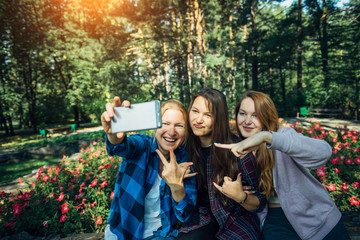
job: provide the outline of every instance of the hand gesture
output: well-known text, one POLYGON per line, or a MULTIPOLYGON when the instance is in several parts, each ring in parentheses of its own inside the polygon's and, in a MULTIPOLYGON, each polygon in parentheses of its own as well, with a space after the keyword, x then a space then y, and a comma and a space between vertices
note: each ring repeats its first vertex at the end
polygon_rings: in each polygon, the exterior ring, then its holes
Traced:
POLYGON ((240 172, 237 176, 237 178, 234 182, 230 177, 225 176, 224 178, 224 182, 222 186, 220 186, 214 182, 213 183, 214 186, 223 194, 229 198, 239 203, 245 199, 246 197, 246 193, 244 192, 241 180, 241 174, 240 172))
POLYGON ((269 132, 259 132, 248 138, 240 142, 231 144, 224 144, 214 143, 215 146, 220 148, 229 149, 231 150, 236 157, 243 157, 249 153, 258 149, 262 143, 266 142, 270 144, 272 143, 272 134, 269 132))
MULTIPOLYGON (((113 104, 109 103, 106 104, 106 111, 104 112, 103 113, 101 117, 101 121, 103 128, 105 132, 108 136, 109 141, 114 144, 116 144, 121 143, 125 136, 125 133, 121 132, 114 134, 111 131, 111 118, 114 117, 114 107, 118 107, 121 106, 121 102, 119 97, 115 96, 114 99, 113 104)), ((125 107, 130 107, 130 102, 128 101, 124 101, 122 105, 125 107)))
POLYGON ((185 190, 183 182, 183 178, 184 179, 188 177, 192 177, 196 175, 196 173, 189 174, 189 170, 190 166, 194 163, 190 162, 186 162, 179 164, 177 163, 176 159, 176 155, 175 155, 173 150, 170 150, 170 161, 167 161, 167 160, 159 150, 157 149, 156 151, 163 165, 163 169, 161 174, 163 179, 170 188, 174 199, 177 202, 181 201, 185 196, 185 190))

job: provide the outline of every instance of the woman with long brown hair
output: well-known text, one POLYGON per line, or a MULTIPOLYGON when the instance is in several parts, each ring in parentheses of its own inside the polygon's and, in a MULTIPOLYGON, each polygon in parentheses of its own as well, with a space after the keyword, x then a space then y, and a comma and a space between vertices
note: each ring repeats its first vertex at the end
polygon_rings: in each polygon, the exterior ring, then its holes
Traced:
POLYGON ((350 239, 341 220, 341 214, 337 207, 322 184, 312 176, 308 169, 316 169, 322 167, 328 160, 332 154, 332 150, 329 144, 323 140, 311 138, 305 136, 288 127, 279 127, 278 116, 274 103, 266 94, 255 91, 246 91, 236 108, 236 121, 239 133, 245 140, 235 144, 220 144, 215 146, 230 149, 236 157, 250 153, 254 153, 257 160, 257 164, 260 171, 260 189, 266 196, 268 200, 268 207, 259 216, 262 224, 263 238, 267 240, 290 239, 307 239, 315 240, 322 239, 329 240, 350 239))
POLYGON ((266 206, 266 201, 264 195, 257 193, 250 195, 243 191, 242 184, 250 185, 255 190, 258 186, 258 177, 255 160, 251 154, 242 159, 236 158, 228 151, 214 147, 214 142, 221 142, 230 143, 238 141, 235 136, 231 134, 229 126, 228 111, 225 96, 219 90, 207 88, 194 95, 188 108, 189 119, 188 160, 194 163, 195 170, 198 174, 197 179, 198 190, 197 203, 195 210, 188 221, 181 227, 178 239, 260 239, 260 231, 258 219, 255 213, 262 210, 266 206), (234 186, 238 191, 233 194, 226 194, 225 186, 234 186), (217 189, 215 186, 224 186, 217 189))

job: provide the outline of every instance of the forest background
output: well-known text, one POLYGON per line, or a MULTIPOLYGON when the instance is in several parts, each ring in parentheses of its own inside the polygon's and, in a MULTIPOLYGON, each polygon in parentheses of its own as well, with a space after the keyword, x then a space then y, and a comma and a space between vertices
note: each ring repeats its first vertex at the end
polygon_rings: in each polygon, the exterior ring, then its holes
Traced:
POLYGON ((244 91, 251 89, 262 91, 270 95, 277 106, 281 117, 295 116, 301 106, 314 107, 343 108, 343 118, 358 120, 360 104, 359 96, 360 60, 360 1, 351 0, 339 6, 339 1, 329 0, 297 0, 285 7, 280 1, 228 0, 0 0, 0 114, 1 128, 9 135, 14 135, 14 124, 20 128, 32 128, 35 133, 45 126, 73 122, 78 125, 82 122, 99 121, 105 102, 118 95, 135 103, 150 100, 175 98, 187 104, 192 94, 204 87, 214 87, 226 93, 230 110, 244 91))

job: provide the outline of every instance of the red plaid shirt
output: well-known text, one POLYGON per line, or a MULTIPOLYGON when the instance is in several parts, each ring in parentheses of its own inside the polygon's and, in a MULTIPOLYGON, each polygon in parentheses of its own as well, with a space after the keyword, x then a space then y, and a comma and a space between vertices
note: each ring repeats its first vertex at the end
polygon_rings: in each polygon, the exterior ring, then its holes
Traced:
MULTIPOLYGON (((257 192, 255 194, 259 199, 260 203, 257 209, 251 212, 250 212, 245 209, 238 203, 232 200, 225 207, 221 202, 214 194, 213 190, 212 177, 213 171, 210 166, 208 157, 207 166, 207 181, 208 191, 212 213, 215 217, 219 225, 219 230, 216 236, 219 239, 233 240, 244 239, 261 239, 260 225, 256 213, 262 211, 266 205, 266 200, 265 196, 257 192)), ((242 182, 250 186, 254 189, 258 189, 259 179, 259 174, 257 170, 255 157, 251 153, 241 159, 237 157, 239 168, 242 174, 242 182)), ((210 209, 197 205, 190 219, 182 225, 180 232, 186 233, 206 225, 210 223, 211 219, 210 209)))

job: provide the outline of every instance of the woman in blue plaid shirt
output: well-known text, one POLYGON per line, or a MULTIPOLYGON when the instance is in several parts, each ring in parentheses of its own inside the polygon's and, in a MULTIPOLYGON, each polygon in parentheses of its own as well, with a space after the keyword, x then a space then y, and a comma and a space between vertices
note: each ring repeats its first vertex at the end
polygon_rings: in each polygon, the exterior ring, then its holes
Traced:
POLYGON ((227 106, 225 96, 219 91, 215 89, 204 89, 194 95, 188 109, 190 129, 188 145, 189 158, 194 164, 195 171, 199 173, 197 176, 197 205, 190 219, 182 225, 178 239, 185 240, 189 239, 193 240, 200 239, 222 239, 226 240, 237 239, 261 239, 259 222, 256 213, 264 209, 266 202, 265 196, 257 192, 259 177, 254 157, 251 153, 241 159, 233 156, 231 152, 214 147, 214 143, 230 143, 240 141, 230 132, 227 106), (243 184, 250 186, 255 193, 251 194, 243 191, 243 184), (229 195, 227 189, 230 188, 236 190, 229 195))
MULTIPOLYGON (((106 145, 109 156, 118 155, 123 157, 116 180, 114 198, 111 205, 107 228, 105 230, 105 239, 147 239, 175 239, 179 233, 176 227, 178 221, 185 222, 190 216, 196 203, 196 179, 189 172, 189 168, 192 163, 187 163, 187 151, 182 147, 187 131, 187 113, 183 104, 175 100, 170 100, 162 104, 161 110, 162 118, 162 128, 155 130, 155 138, 143 134, 127 136, 123 133, 112 134, 110 121, 113 116, 113 106, 120 106, 120 98, 115 96, 113 105, 109 103, 106 106, 107 111, 103 113, 101 120, 106 134, 106 145)), ((123 105, 129 108, 130 102, 124 101, 123 105)))

